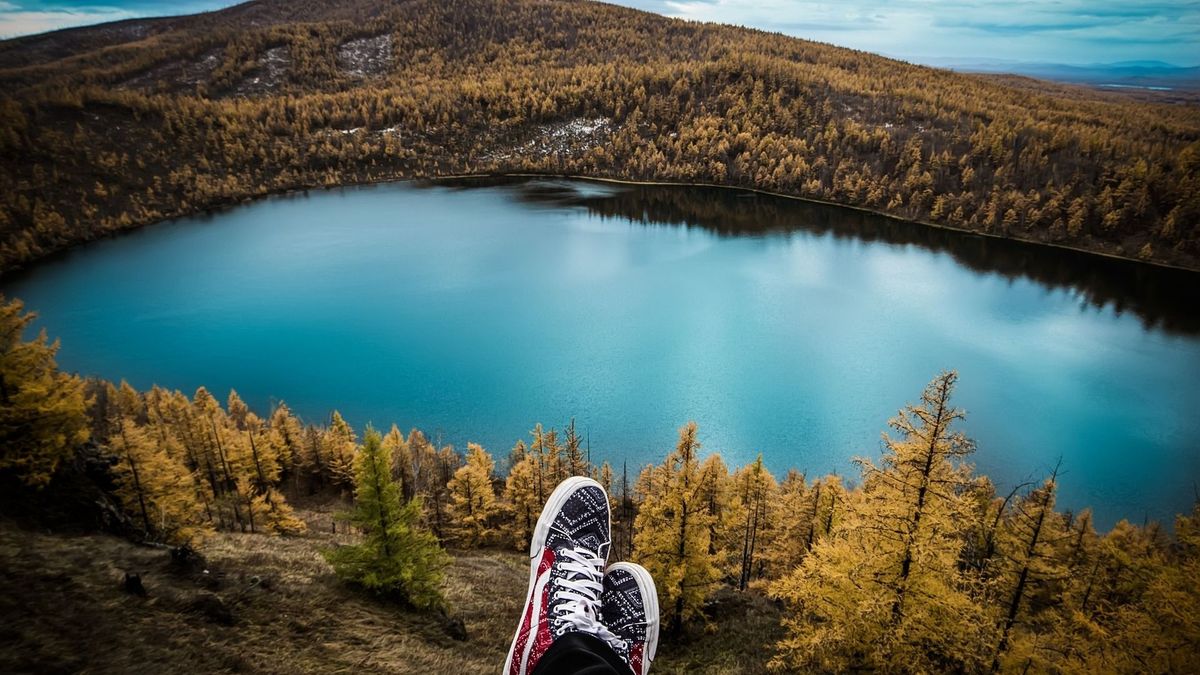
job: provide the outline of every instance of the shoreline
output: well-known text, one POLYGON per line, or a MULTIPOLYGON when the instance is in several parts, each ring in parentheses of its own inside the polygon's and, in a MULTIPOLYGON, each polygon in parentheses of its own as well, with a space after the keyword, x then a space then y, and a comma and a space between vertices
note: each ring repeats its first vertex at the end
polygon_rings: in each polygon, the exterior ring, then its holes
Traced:
POLYGON ((458 174, 433 178, 411 179, 398 179, 394 181, 371 181, 363 184, 417 180, 436 181, 440 180, 500 178, 556 178, 622 185, 657 187, 703 188, 745 192, 793 201, 810 203, 846 209, 869 214, 892 220, 956 233, 1075 252, 1123 262, 1150 266, 1168 270, 1200 274, 1200 268, 1193 268, 1152 260, 1146 260, 1062 244, 983 232, 899 216, 867 207, 855 206, 832 201, 771 191, 766 189, 708 183, 693 183, 670 181, 650 181, 568 174, 518 172, 458 174))
POLYGON ((1200 275, 1200 267, 1194 268, 1153 260, 1147 260, 1063 244, 978 231, 899 216, 875 209, 815 198, 789 194, 759 188, 699 182, 640 180, 566 173, 495 171, 424 176, 401 176, 353 181, 331 185, 319 185, 273 190, 239 199, 218 203, 211 206, 133 226, 97 237, 80 241, 9 269, 0 270, 0 283, 40 264, 68 254, 72 251, 88 244, 176 220, 208 216, 230 209, 273 197, 292 195, 318 190, 328 190, 395 183, 432 182, 477 179, 525 178, 530 179, 545 178, 584 181, 607 184, 632 186, 712 189, 741 192, 798 202, 816 204, 850 210, 913 225, 966 235, 1073 252, 1134 265, 1140 265, 1165 271, 1200 275))

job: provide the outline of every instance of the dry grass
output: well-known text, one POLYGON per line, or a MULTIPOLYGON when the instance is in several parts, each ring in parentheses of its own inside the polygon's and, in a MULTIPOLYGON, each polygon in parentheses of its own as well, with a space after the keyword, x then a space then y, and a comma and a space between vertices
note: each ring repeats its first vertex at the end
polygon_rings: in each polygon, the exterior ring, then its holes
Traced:
MULTIPOLYGON (((56 535, 25 531, 7 521, 0 524, 0 672, 13 673, 310 673, 496 673, 501 665, 523 600, 527 578, 527 560, 521 553, 502 551, 455 552, 445 588, 452 613, 466 622, 468 641, 450 638, 443 619, 372 599, 339 583, 319 552, 350 535, 330 533, 329 507, 303 512, 313 529, 302 538, 220 534, 204 543, 209 572, 193 577, 173 570, 166 550, 136 545, 108 535, 56 535), (126 571, 140 574, 149 596, 144 598, 124 592, 122 585, 126 571), (214 596, 233 614, 230 624, 213 608, 214 596)), ((684 644, 662 646, 655 672, 759 672, 768 655, 762 646, 777 631, 778 613, 760 597, 721 593, 712 609, 721 629, 700 630, 684 644)))

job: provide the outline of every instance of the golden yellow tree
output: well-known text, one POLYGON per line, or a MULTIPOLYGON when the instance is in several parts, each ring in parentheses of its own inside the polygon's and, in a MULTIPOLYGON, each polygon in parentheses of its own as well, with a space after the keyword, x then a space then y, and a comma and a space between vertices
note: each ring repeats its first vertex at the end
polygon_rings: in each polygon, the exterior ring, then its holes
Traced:
POLYGON ((526 445, 519 440, 510 454, 510 470, 505 485, 504 498, 512 513, 509 537, 514 547, 521 551, 528 548, 533 530, 543 505, 537 498, 538 481, 537 477, 538 465, 536 458, 526 451, 526 445))
POLYGON ((760 453, 754 462, 736 471, 732 478, 730 492, 731 496, 726 515, 722 520, 721 540, 724 544, 723 558, 728 578, 735 579, 738 590, 745 590, 749 584, 761 575, 763 543, 775 513, 774 503, 777 498, 777 485, 775 479, 765 467, 760 453))
POLYGON ((139 424, 138 419, 144 418, 146 411, 140 395, 123 381, 119 390, 111 390, 110 397, 118 403, 112 410, 114 435, 108 441, 107 450, 119 459, 115 469, 118 485, 117 493, 126 509, 140 526, 148 539, 176 544, 192 542, 207 530, 205 509, 199 500, 192 474, 169 449, 169 436, 161 435, 150 425, 139 424))
POLYGON ((788 635, 779 645, 774 667, 831 670, 872 669, 902 671, 980 670, 987 667, 991 623, 969 592, 974 581, 958 567, 966 519, 962 488, 969 483, 969 469, 961 460, 973 450, 973 444, 950 426, 964 415, 949 404, 956 376, 950 371, 935 378, 925 390, 919 404, 906 406, 889 424, 900 434, 896 439, 884 433, 885 452, 880 467, 865 459, 859 460, 864 480, 860 495, 846 502, 829 535, 817 543, 798 569, 772 585, 773 594, 786 602, 792 612, 785 622, 788 635))
POLYGON ((396 424, 393 424, 387 434, 383 437, 382 441, 392 456, 393 465, 392 470, 393 478, 399 483, 404 499, 411 499, 414 494, 415 482, 411 450, 405 437, 396 424))
POLYGON ((246 484, 239 463, 242 459, 237 439, 229 430, 229 421, 219 403, 204 387, 199 387, 194 395, 189 411, 190 429, 209 465, 214 496, 214 508, 220 513, 219 522, 225 528, 246 531, 253 530, 252 515, 246 508, 251 496, 241 490, 246 484))
POLYGON ((654 576, 664 617, 672 633, 679 634, 685 621, 697 614, 705 597, 719 577, 716 558, 711 551, 711 518, 707 504, 695 494, 702 485, 702 476, 697 453, 700 447, 695 422, 690 422, 681 428, 676 448, 659 467, 649 467, 637 481, 643 498, 634 524, 633 559, 645 567, 654 576))
POLYGON ((57 341, 50 343, 44 330, 31 340, 23 340, 23 334, 36 315, 24 312, 20 300, 6 302, 0 295, 0 471, 13 471, 26 485, 41 486, 49 482, 59 463, 88 438, 83 383, 77 378, 58 371, 55 356, 59 346, 57 341))
POLYGON ((300 421, 293 415, 285 403, 280 402, 272 412, 269 418, 270 441, 279 457, 281 473, 291 482, 293 490, 298 490, 304 462, 304 432, 300 421))
POLYGON ((1175 545, 1166 550, 1159 549, 1146 556, 1142 565, 1150 572, 1138 602, 1125 604, 1115 613, 1113 646, 1116 653, 1106 661, 1087 665, 1119 672, 1189 673, 1200 672, 1200 585, 1196 584, 1200 576, 1200 503, 1196 504, 1190 515, 1179 515, 1175 522, 1175 545))
POLYGON ((280 480, 284 455, 288 450, 275 442, 277 438, 269 427, 253 413, 247 411, 243 417, 244 436, 249 447, 251 464, 245 492, 250 498, 248 507, 251 513, 251 520, 264 530, 281 534, 302 534, 306 529, 305 524, 295 515, 293 510, 277 487, 280 480))
MULTIPOLYGON (((992 663, 992 671, 997 672, 1004 664, 1009 669, 1032 668, 1039 671, 1049 669, 1055 657, 1046 658, 1039 650, 1039 629, 1021 632, 1014 631, 1019 622, 1029 624, 1038 619, 1038 612, 1031 607, 1030 598, 1040 594, 1057 594, 1057 590, 1049 591, 1047 584, 1057 584, 1067 576, 1066 562, 1059 555, 1061 544, 1068 538, 1062 516, 1054 510, 1058 469, 1042 484, 1014 503, 1012 510, 1003 521, 997 536, 998 577, 994 582, 999 590, 1000 628, 999 640, 992 663)), ((1046 615, 1057 615, 1057 607, 1044 607, 1046 615)), ((1058 616, 1047 616, 1048 623, 1053 623, 1058 616)))
POLYGON ((330 424, 321 437, 321 454, 332 485, 344 490, 352 489, 354 483, 354 459, 357 447, 353 430, 337 410, 331 414, 330 424))
POLYGON ((737 575, 723 568, 723 563, 731 556, 731 552, 736 546, 733 542, 723 540, 722 535, 729 530, 727 524, 730 519, 736 519, 736 515, 731 510, 732 497, 730 476, 726 464, 719 454, 714 452, 710 454, 701 462, 698 485, 694 492, 696 504, 701 505, 704 510, 709 530, 709 554, 717 561, 718 569, 722 576, 732 579, 737 575))
POLYGON ((592 471, 589 458, 585 456, 582 441, 577 432, 574 418, 572 418, 567 428, 562 453, 562 461, 563 478, 571 476, 590 476, 592 471))
POLYGON ((496 498, 492 480, 494 460, 479 444, 469 443, 464 465, 457 470, 449 483, 451 532, 453 537, 461 546, 477 546, 494 537, 495 533, 490 522, 496 511, 496 498))
POLYGON ((776 579, 791 571, 800 564, 810 547, 815 521, 815 502, 807 487, 804 475, 792 468, 778 486, 774 498, 769 506, 773 516, 766 523, 760 557, 769 578, 776 579))
POLYGON ((537 463, 536 477, 537 481, 537 500, 543 504, 556 485, 567 477, 561 454, 561 449, 555 429, 545 430, 539 422, 531 432, 533 438, 529 450, 537 463))

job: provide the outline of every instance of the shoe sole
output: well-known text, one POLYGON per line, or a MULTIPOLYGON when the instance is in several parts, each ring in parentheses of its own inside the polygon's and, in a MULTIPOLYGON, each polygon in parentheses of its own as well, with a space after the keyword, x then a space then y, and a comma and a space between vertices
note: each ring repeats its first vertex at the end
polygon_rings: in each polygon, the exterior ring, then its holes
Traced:
MULTIPOLYGON (((542 549, 548 536, 550 528, 555 516, 569 497, 577 490, 589 485, 596 487, 605 495, 605 503, 608 504, 608 496, 602 485, 593 479, 581 476, 572 476, 561 482, 555 489, 547 500, 539 517, 532 536, 529 552, 530 559, 530 575, 526 600, 523 606, 520 621, 524 621, 524 612, 532 601, 537 579, 542 549)), ((503 674, 511 673, 511 667, 520 630, 519 624, 506 658, 503 674)), ((611 516, 609 526, 609 540, 611 543, 611 516)))
POLYGON ((642 675, 648 674, 650 662, 655 658, 659 633, 659 608, 656 587, 651 574, 643 567, 635 563, 625 562, 619 562, 609 566, 608 570, 623 569, 630 573, 635 579, 642 595, 647 618, 647 636, 646 641, 648 646, 643 662, 642 675))

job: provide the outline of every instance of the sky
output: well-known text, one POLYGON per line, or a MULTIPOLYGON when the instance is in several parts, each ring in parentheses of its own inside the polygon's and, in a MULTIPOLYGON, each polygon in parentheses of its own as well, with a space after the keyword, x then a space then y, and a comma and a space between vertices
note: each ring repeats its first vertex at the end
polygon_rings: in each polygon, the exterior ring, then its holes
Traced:
MULTIPOLYGON (((1160 61, 1183 66, 1200 65, 1200 0, 697 0, 616 0, 621 4, 680 18, 742 25, 873 52, 910 61, 937 65, 995 60, 1082 65, 1128 61, 1160 61)), ((0 0, 0 38, 134 17, 201 12, 233 4, 228 0, 0 0)))

